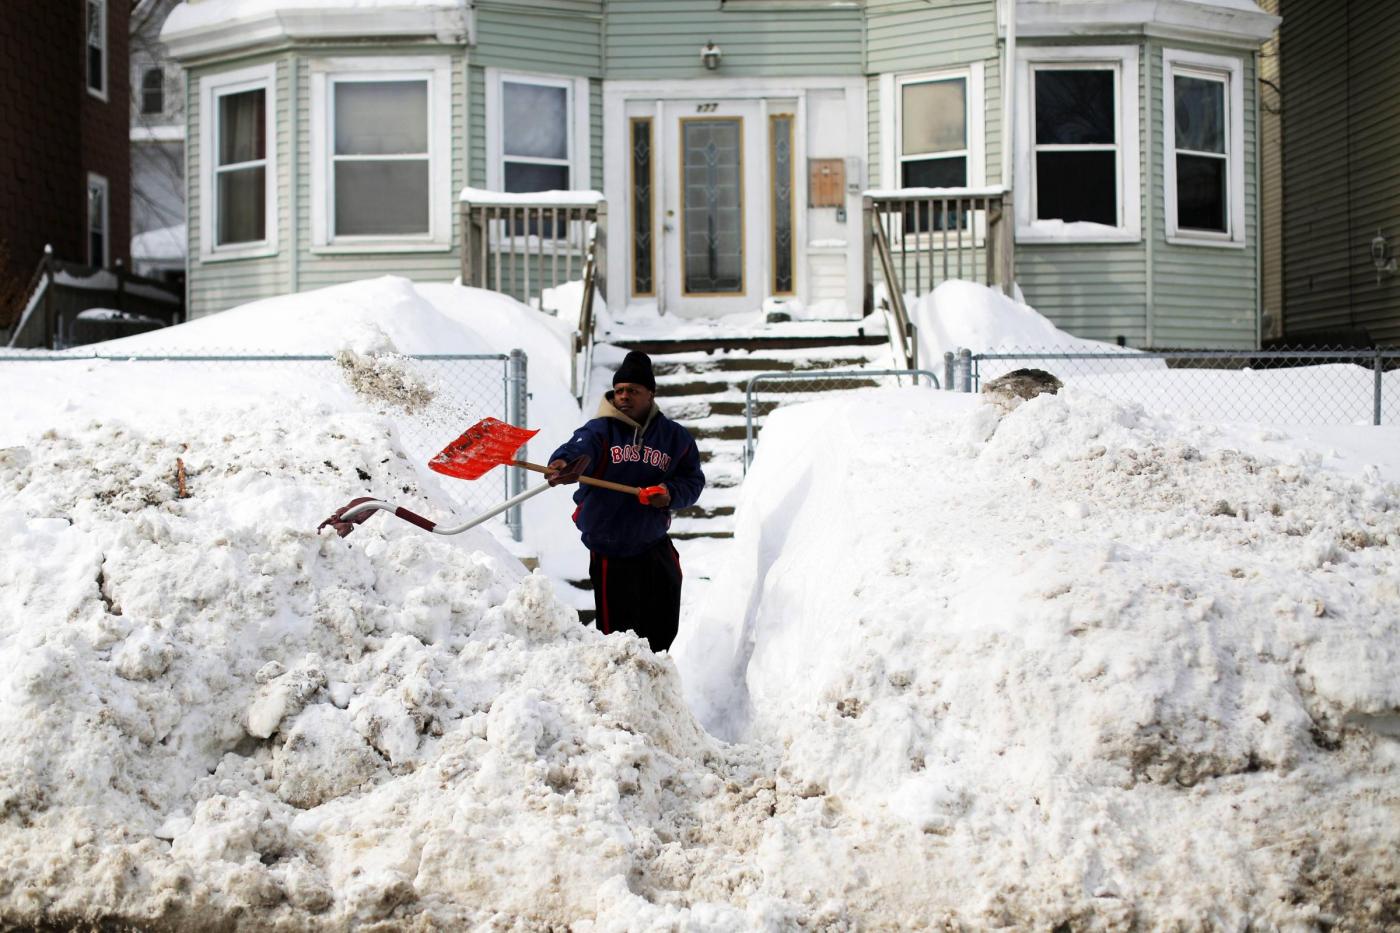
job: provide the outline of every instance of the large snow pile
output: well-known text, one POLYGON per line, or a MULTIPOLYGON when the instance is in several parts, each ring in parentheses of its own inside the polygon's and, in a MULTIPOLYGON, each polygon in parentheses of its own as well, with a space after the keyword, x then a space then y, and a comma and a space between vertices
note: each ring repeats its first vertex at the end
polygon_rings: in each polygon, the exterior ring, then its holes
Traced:
MULTIPOLYGON (((917 390, 870 392, 775 413, 744 491, 731 559, 703 613, 686 621, 672 662, 627 635, 599 636, 482 530, 446 539, 378 515, 343 540, 315 525, 353 495, 379 494, 435 516, 445 488, 404 446, 403 413, 436 389, 370 351, 490 347, 512 335, 548 359, 560 334, 533 311, 483 293, 382 279, 213 318, 194 339, 178 328, 124 346, 256 346, 270 333, 307 352, 351 354, 331 375, 96 361, 0 366, 0 389, 25 401, 0 419, 0 927, 134 923, 142 928, 723 930, 727 929, 1382 927, 1400 918, 1394 852, 1400 843, 1400 517, 1394 473, 1364 472, 1277 430, 1253 440, 1160 417, 1071 388, 1005 411, 978 398, 917 390)), ((535 394, 542 418, 573 424, 561 366, 535 394)), ((568 511, 562 491, 534 499, 568 511)), ((1395 448, 1393 428, 1366 435, 1395 448)))
MULTIPOLYGON (((868 880, 913 912, 983 927, 1243 928, 1335 923, 1370 929, 1400 920, 1400 780, 1400 486, 1324 470, 1320 457, 1304 449, 1278 461, 1235 448, 1224 436, 1074 390, 1039 397, 1007 413, 980 398, 907 390, 779 410, 769 421, 744 488, 733 552, 698 623, 685 628, 675 650, 692 707, 717 731, 781 749, 780 773, 835 809, 833 819, 892 818, 905 829, 884 842, 911 875, 868 880)), ((855 871, 859 860, 822 853, 833 873, 855 871)))
MULTIPOLYGON (((684 709, 674 668, 629 636, 603 638, 557 602, 544 576, 527 575, 481 531, 446 540, 379 518, 343 540, 314 528, 328 507, 315 492, 358 470, 371 471, 412 508, 425 509, 413 470, 398 457, 382 421, 320 410, 310 416, 233 417, 169 441, 111 421, 48 433, 0 453, 0 523, 8 545, 0 554, 0 735, 0 921, 64 925, 103 918, 189 929, 286 923, 342 928, 390 917, 440 927, 487 922, 494 914, 559 921, 648 907, 628 886, 663 904, 691 882, 691 848, 744 851, 744 840, 723 840, 750 822, 726 813, 753 796, 742 753, 724 755, 684 709), (187 498, 178 498, 178 459, 184 463, 187 498)), ((711 910, 721 926, 747 925, 741 907, 711 910)))

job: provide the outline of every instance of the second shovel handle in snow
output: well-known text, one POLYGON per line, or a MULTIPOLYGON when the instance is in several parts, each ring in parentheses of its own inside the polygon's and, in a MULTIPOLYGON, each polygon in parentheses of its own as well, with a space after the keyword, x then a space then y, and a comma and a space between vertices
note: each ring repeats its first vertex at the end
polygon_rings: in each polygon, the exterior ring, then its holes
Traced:
MULTIPOLYGON (((641 491, 639 487, 622 484, 586 476, 581 476, 578 481, 584 484, 617 491, 638 497, 641 491)), ((522 468, 543 474, 550 472, 548 467, 528 462, 517 460, 511 460, 510 465, 522 468)))

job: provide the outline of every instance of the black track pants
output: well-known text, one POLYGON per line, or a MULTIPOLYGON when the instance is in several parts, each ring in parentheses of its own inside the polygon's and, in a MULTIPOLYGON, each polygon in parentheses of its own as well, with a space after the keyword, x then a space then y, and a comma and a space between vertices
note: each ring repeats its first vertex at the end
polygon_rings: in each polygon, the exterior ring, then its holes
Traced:
POLYGON ((664 537, 645 551, 632 557, 612 557, 590 551, 590 573, 597 613, 595 624, 604 634, 627 629, 646 639, 654 653, 668 649, 677 634, 682 582, 682 572, 677 552, 669 538, 664 537))

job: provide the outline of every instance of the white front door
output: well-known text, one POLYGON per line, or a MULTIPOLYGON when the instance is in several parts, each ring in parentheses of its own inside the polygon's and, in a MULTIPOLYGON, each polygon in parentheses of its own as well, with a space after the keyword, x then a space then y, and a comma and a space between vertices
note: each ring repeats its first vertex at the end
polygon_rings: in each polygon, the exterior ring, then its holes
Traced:
POLYGON ((662 125, 665 180, 662 201, 662 243, 665 310, 687 316, 707 316, 758 310, 767 292, 764 237, 769 209, 763 107, 759 100, 689 101, 666 101, 662 125))

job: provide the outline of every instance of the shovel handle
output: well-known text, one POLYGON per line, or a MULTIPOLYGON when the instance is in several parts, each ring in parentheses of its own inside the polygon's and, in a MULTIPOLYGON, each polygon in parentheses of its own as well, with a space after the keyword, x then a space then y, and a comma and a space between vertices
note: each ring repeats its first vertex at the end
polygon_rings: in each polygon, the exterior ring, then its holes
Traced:
MULTIPOLYGON (((638 496, 641 488, 599 479, 587 476, 582 476, 578 479, 581 483, 624 493, 634 496, 638 496)), ((518 460, 512 460, 510 465, 544 474, 549 472, 549 467, 518 460)))

